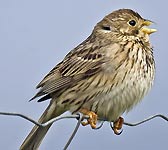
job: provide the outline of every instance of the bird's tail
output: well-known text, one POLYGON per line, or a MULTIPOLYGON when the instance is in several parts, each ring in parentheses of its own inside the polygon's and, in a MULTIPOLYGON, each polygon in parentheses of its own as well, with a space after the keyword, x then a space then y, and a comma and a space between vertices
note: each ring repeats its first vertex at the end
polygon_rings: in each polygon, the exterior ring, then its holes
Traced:
MULTIPOLYGON (((20 150, 37 150, 41 143, 44 137, 51 126, 52 124, 49 125, 44 127, 42 127, 35 125, 31 131, 22 144, 20 148, 20 150)), ((60 115, 64 112, 63 110, 57 107, 56 109, 56 105, 52 103, 50 103, 50 104, 42 115, 39 120, 39 123, 44 123, 55 117, 59 116, 60 115)))

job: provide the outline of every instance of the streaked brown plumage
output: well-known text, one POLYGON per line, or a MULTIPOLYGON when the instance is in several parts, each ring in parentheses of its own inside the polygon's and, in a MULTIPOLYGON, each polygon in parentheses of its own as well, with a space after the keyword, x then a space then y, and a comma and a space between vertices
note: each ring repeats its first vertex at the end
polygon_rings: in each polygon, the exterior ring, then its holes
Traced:
MULTIPOLYGON (((144 27, 149 26, 152 22, 143 18, 137 13, 129 9, 121 9, 116 11, 115 11, 108 15, 96 25, 91 35, 82 43, 67 54, 62 62, 61 62, 52 69, 36 87, 41 89, 32 99, 42 96, 44 96, 37 101, 42 101, 51 98, 50 104, 39 120, 41 124, 67 111, 74 113, 79 111, 83 112, 87 111, 95 113, 99 119, 110 121, 115 121, 125 112, 127 112, 143 98, 149 90, 153 84, 155 68, 152 48, 149 41, 149 35, 157 30, 144 27)), ((30 133, 20 148, 22 150, 30 150, 37 149, 50 126, 44 127, 44 128, 35 126, 30 133)))

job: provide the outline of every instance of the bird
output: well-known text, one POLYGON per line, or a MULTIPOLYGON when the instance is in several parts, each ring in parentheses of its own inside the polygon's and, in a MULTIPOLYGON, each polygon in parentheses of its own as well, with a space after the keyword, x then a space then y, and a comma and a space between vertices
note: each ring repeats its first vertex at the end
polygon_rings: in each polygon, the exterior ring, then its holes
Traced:
MULTIPOLYGON (((93 130, 96 126, 97 121, 102 120, 110 122, 113 122, 113 129, 115 134, 120 134, 120 130, 125 120, 120 116, 124 113, 128 112, 142 100, 145 95, 149 92, 153 84, 155 76, 155 64, 152 45, 149 38, 151 34, 157 31, 156 29, 149 28, 153 21, 143 18, 136 12, 131 9, 118 9, 107 15, 99 22, 95 26, 89 37, 76 47, 69 52, 60 63, 59 63, 50 71, 36 87, 39 91, 37 93, 31 100, 38 98, 38 103, 49 99, 50 101, 49 105, 39 119, 39 123, 45 123, 51 119, 59 116, 68 110, 71 114, 80 113, 89 117, 86 120, 80 123, 84 126, 89 124, 93 130)), ((42 127, 35 125, 27 137, 21 145, 20 150, 34 150, 38 149, 45 135, 52 124, 48 125, 49 126, 42 127)))

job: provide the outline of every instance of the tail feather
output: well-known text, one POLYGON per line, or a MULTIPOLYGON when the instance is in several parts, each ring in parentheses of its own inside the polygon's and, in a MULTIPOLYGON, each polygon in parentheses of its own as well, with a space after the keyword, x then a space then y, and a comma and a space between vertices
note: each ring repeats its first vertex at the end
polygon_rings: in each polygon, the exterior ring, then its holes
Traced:
MULTIPOLYGON (((22 144, 20 148, 20 150, 37 150, 41 143, 44 137, 51 126, 53 124, 51 124, 45 127, 40 127, 36 125, 33 128, 22 144)), ((60 115, 65 111, 61 109, 56 107, 56 104, 52 103, 50 103, 50 104, 45 111, 41 117, 40 116, 39 123, 44 123, 55 117, 59 116, 60 115)))

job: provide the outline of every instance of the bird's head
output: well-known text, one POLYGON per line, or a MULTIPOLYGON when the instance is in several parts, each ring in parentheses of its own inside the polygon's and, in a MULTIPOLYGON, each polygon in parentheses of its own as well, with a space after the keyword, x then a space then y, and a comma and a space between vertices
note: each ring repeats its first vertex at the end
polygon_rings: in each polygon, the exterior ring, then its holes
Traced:
POLYGON ((129 37, 131 36, 137 38, 141 38, 145 37, 148 38, 148 36, 152 33, 156 32, 156 29, 152 29, 147 27, 153 23, 153 22, 149 20, 143 18, 137 13, 130 9, 121 9, 115 11, 103 18, 103 20, 101 21, 95 26, 94 31, 99 36, 107 37, 111 38, 116 35, 118 34, 119 35, 129 37))

